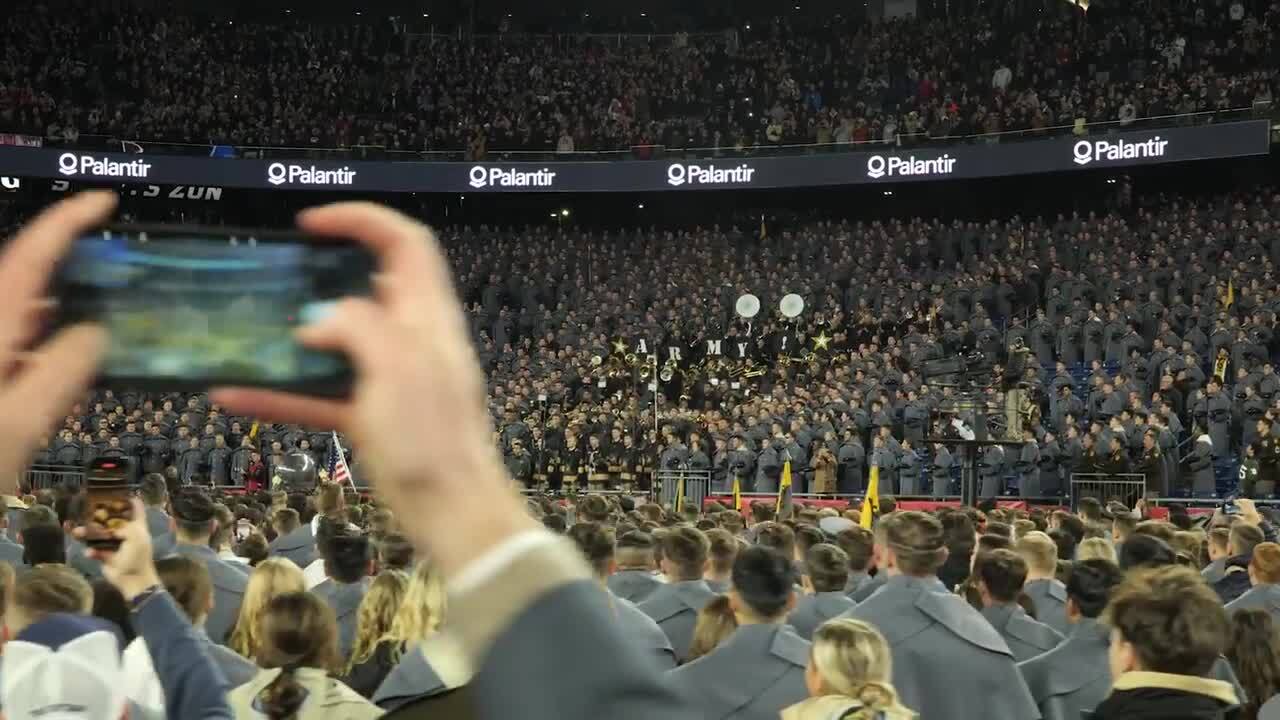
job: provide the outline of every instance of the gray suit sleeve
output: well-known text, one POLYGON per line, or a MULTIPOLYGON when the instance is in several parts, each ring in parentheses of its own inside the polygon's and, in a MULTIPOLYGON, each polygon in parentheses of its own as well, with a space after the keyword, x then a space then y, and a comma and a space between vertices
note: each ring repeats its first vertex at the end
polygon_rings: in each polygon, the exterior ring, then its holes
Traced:
POLYGON ((526 718, 530 720, 593 720, 597 718, 626 718, 630 720, 694 720, 698 715, 662 679, 650 657, 626 642, 604 592, 592 579, 573 547, 560 542, 528 551, 500 575, 452 599, 450 624, 478 669, 470 685, 481 718, 526 718))
POLYGON ((233 716, 225 698, 230 688, 220 669, 210 657, 204 641, 181 612, 167 592, 157 592, 133 611, 131 619, 135 628, 143 638, 164 692, 167 717, 188 720, 230 720, 233 716))

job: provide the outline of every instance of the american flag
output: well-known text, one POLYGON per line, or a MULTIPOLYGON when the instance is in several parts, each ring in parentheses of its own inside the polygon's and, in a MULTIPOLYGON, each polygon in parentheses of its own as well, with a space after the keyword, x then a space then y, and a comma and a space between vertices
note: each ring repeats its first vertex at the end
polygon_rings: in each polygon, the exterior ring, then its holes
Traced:
POLYGON ((332 434, 327 463, 330 481, 339 484, 349 484, 354 490, 354 485, 349 468, 338 437, 335 430, 332 434))

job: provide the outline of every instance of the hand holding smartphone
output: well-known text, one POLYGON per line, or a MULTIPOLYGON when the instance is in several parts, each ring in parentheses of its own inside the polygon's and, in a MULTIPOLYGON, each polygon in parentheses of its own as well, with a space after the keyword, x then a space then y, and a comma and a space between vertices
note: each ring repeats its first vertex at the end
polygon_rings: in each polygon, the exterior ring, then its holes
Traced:
POLYGON ((375 259, 356 243, 314 239, 297 232, 141 225, 108 227, 79 237, 60 267, 51 289, 57 303, 53 325, 57 328, 88 320, 105 326, 111 338, 99 378, 100 385, 196 392, 214 385, 260 386, 313 395, 343 396, 348 392, 353 375, 344 355, 307 349, 294 339, 294 329, 323 318, 342 297, 370 295, 375 259))

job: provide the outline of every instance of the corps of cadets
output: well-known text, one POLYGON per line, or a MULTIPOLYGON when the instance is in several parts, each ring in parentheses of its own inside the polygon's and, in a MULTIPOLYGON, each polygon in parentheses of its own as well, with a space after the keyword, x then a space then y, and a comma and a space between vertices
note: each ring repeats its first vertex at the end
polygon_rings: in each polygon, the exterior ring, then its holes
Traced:
POLYGON ((176 484, 269 487, 270 481, 296 465, 298 456, 307 454, 315 467, 325 467, 332 433, 286 425, 258 423, 252 419, 226 416, 202 394, 148 394, 126 391, 101 390, 73 408, 56 433, 45 438, 32 463, 37 467, 85 467, 97 459, 120 458, 135 479, 149 473, 160 473, 176 484))
POLYGON ((498 441, 515 476, 529 485, 648 486, 656 472, 710 470, 715 489, 728 490, 736 476, 744 490, 772 492, 788 459, 799 491, 859 492, 872 465, 880 466, 882 481, 899 494, 944 495, 957 492, 958 452, 931 440, 945 434, 957 391, 926 372, 930 360, 980 356, 990 369, 978 382, 978 399, 994 418, 1007 415, 997 384, 1009 346, 1022 342, 1029 351, 1021 425, 1031 430, 1004 438, 1019 444, 983 449, 978 461, 981 495, 1059 496, 1075 473, 1142 478, 1153 492, 1212 494, 1228 475, 1246 479, 1250 493, 1267 494, 1276 480, 1280 378, 1271 362, 1277 355, 1275 267, 1280 257, 1280 233, 1272 232, 1278 196, 1262 191, 1165 204, 1132 217, 1093 214, 972 223, 921 219, 807 224, 772 229, 764 236, 732 226, 597 234, 561 229, 463 228, 445 232, 482 362, 489 374, 498 441), (794 292, 806 300, 800 317, 785 319, 776 309, 782 296, 794 292), (763 307, 752 319, 737 317, 734 302, 750 291, 763 307))

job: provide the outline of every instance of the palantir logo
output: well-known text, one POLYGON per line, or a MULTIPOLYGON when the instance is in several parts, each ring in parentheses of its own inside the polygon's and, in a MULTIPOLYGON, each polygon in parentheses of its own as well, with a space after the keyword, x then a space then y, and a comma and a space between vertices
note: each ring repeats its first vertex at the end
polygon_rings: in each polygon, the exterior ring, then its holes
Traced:
POLYGON ((687 171, 685 165, 681 163, 675 163, 668 166, 668 183, 675 188, 685 184, 687 175, 687 171))
POLYGON ((886 160, 884 156, 880 155, 873 155, 868 158, 867 165, 867 176, 873 179, 878 179, 886 175, 886 160))
POLYGON ((469 182, 470 186, 477 189, 487 186, 488 172, 483 166, 475 166, 470 169, 469 176, 469 182))
POLYGON ((74 175, 78 172, 79 164, 79 157, 73 153, 65 153, 60 156, 58 161, 60 174, 69 176, 74 175))
POLYGON ((1078 165, 1082 166, 1090 163, 1093 159, 1093 146, 1091 142, 1086 140, 1081 140, 1076 143, 1073 148, 1073 162, 1078 165))
POLYGON ((279 185, 287 182, 287 167, 282 163, 276 162, 268 166, 268 182, 273 185, 279 185))

